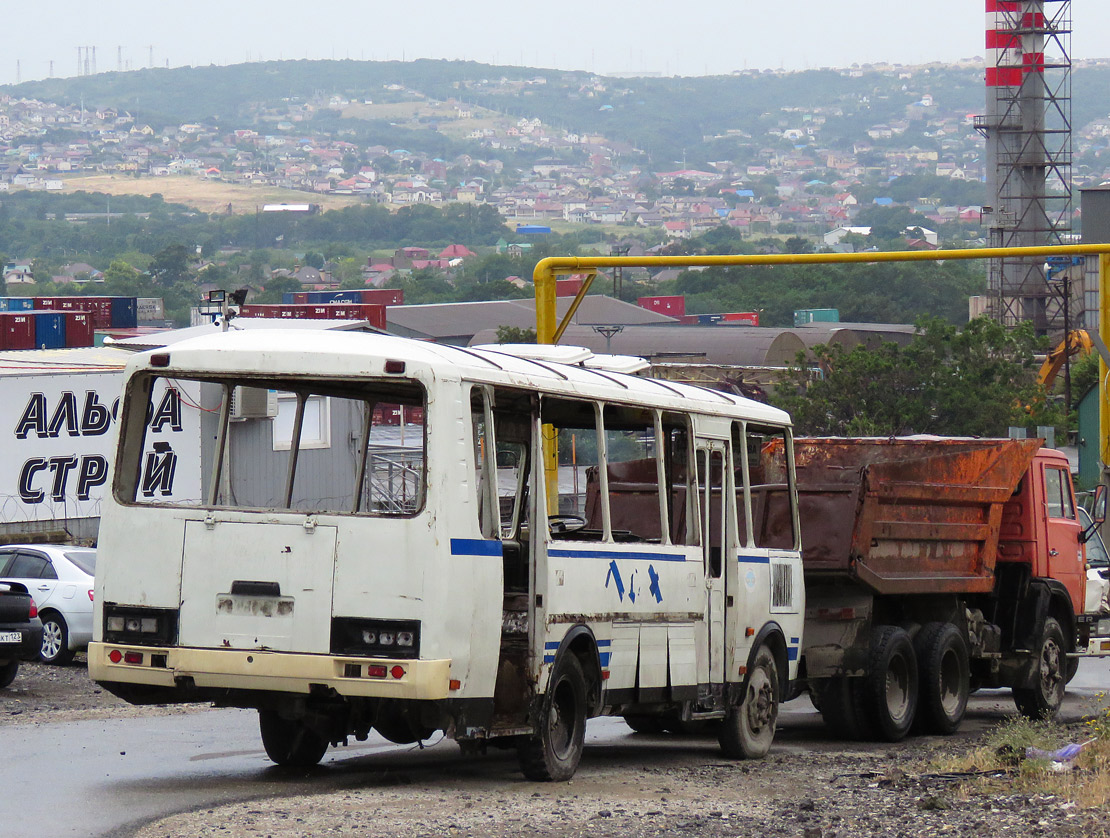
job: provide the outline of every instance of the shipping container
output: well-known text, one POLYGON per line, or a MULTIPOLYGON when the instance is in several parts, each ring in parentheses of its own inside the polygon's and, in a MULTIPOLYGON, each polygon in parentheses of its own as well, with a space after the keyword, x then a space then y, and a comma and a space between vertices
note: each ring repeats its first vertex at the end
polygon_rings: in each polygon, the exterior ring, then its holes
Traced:
POLYGON ((41 310, 31 311, 35 324, 35 348, 46 349, 64 348, 66 344, 65 327, 65 313, 59 311, 41 310))
POLYGON ((34 307, 34 298, 28 297, 0 297, 0 311, 9 311, 13 312, 20 311, 31 311, 34 307))
POLYGON ((65 346, 71 348, 92 346, 94 342, 94 313, 85 311, 65 311, 64 315, 65 319, 65 346))
POLYGON ((0 313, 0 349, 7 350, 32 349, 36 348, 35 337, 35 321, 33 316, 26 312, 19 312, 5 311, 0 313))
POLYGON ((714 325, 722 322, 724 315, 719 313, 712 313, 710 314, 701 314, 697 315, 697 323, 704 325, 714 325))
POLYGON ((840 318, 838 309, 832 308, 826 309, 809 309, 795 310, 794 315, 794 326, 796 327, 805 325, 816 322, 839 322, 840 318))
POLYGON ((723 314, 723 322, 735 325, 740 325, 759 326, 759 312, 732 312, 723 314))
POLYGON ((577 276, 564 279, 556 279, 556 297, 572 297, 577 295, 581 288, 584 282, 583 278, 577 276))
POLYGON ((137 324, 137 299, 133 297, 111 297, 111 321, 110 326, 121 328, 135 328, 137 324))
POLYGON ((638 298, 637 305, 648 310, 674 317, 679 317, 685 314, 685 295, 661 295, 659 296, 647 296, 638 298))
POLYGON ((57 297, 33 297, 33 310, 39 311, 57 310, 57 297))

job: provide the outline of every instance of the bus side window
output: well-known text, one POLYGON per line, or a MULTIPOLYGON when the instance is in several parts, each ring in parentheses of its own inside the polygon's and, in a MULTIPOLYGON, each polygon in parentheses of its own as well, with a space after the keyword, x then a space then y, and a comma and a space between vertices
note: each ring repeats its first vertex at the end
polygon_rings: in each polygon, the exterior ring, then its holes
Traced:
POLYGON ((795 496, 792 490, 792 441, 784 428, 759 426, 748 423, 744 429, 748 469, 747 473, 752 519, 752 542, 755 547, 788 550, 796 549, 795 496))
MULTIPOLYGON (((662 542, 659 473, 653 411, 607 405, 603 413, 608 482, 608 499, 613 537, 615 541, 662 542)), ((596 483, 588 484, 587 515, 591 523, 598 517, 595 509, 600 499, 595 489, 596 483)))
POLYGON ((501 523, 498 503, 496 458, 494 454, 496 445, 492 432, 492 407, 488 392, 476 385, 471 391, 471 410, 472 436, 475 471, 474 483, 479 525, 482 536, 488 539, 501 538, 501 523))
POLYGON ((550 433, 550 439, 545 439, 545 444, 554 447, 557 460, 558 485, 557 499, 550 508, 549 521, 554 517, 561 522, 555 537, 599 541, 603 539, 604 531, 599 468, 601 442, 598 435, 597 406, 594 402, 547 398, 541 402, 541 419, 545 435, 550 433))

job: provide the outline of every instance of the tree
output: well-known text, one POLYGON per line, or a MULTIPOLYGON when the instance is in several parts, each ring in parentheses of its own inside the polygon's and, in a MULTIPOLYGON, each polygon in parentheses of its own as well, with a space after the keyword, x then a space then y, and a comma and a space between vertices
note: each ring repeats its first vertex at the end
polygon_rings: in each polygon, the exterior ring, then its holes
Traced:
POLYGON ((171 245, 156 253, 148 269, 150 276, 161 286, 171 286, 179 282, 192 279, 189 269, 190 252, 184 245, 176 244, 171 245))
POLYGON ((1047 400, 1043 387, 1035 380, 1034 350, 1039 347, 1029 322, 1009 332, 995 321, 983 317, 969 322, 962 331, 936 318, 920 320, 917 333, 906 347, 888 341, 873 349, 860 345, 849 351, 838 345, 814 347, 814 354, 825 376, 810 382, 808 365, 801 355, 793 370, 793 392, 781 386, 775 401, 793 415, 799 433, 854 436, 926 433, 945 435, 1004 436, 1009 426, 1063 425, 1063 411, 1047 400))
POLYGON ((497 327, 496 334, 498 343, 506 343, 519 344, 523 343, 532 344, 536 343, 537 339, 537 332, 533 329, 502 325, 497 327))

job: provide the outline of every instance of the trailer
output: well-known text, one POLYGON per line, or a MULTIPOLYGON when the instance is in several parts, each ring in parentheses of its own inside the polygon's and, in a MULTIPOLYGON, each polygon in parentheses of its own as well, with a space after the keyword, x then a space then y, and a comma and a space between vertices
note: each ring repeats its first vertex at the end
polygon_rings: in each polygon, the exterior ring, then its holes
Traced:
MULTIPOLYGON (((954 732, 962 720, 970 692, 980 687, 1009 687, 1022 714, 1039 719, 1055 715, 1081 654, 1110 654, 1110 618, 1084 613, 1087 572, 1084 544, 1093 531, 1079 520, 1067 459, 1061 453, 1041 447, 1041 440, 962 439, 916 437, 883 439, 803 438, 796 440, 795 457, 807 602, 799 686, 807 688, 830 729, 847 738, 898 741, 913 729, 944 734, 954 732)), ((762 450, 765 486, 752 489, 765 495, 759 525, 772 534, 787 524, 782 492, 788 466, 781 447, 773 442, 762 450)))

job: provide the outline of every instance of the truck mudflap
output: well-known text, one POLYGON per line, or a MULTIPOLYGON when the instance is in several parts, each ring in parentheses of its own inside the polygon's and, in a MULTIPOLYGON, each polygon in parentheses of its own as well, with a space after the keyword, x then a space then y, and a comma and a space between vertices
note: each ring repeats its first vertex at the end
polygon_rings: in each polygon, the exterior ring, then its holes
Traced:
POLYGON ((1110 657, 1110 613, 1099 613, 1095 614, 1079 614, 1076 619, 1078 639, 1077 656, 1110 657))

